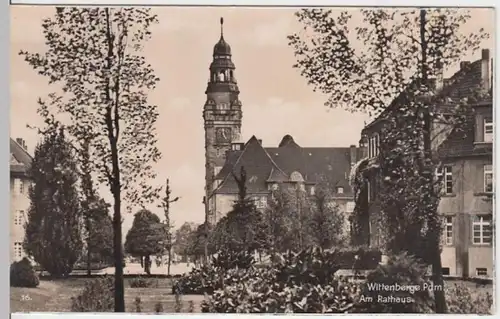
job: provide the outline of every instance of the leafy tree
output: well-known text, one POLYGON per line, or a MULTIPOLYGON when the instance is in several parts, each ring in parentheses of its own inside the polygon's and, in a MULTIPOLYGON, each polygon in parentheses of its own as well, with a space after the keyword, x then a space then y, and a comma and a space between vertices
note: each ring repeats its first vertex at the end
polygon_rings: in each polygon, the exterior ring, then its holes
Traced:
POLYGON ((38 112, 49 126, 63 119, 69 119, 66 128, 71 137, 79 141, 90 139, 92 171, 98 172, 99 182, 106 184, 113 195, 113 239, 115 270, 115 312, 125 312, 124 297, 122 235, 122 200, 131 205, 135 204, 141 206, 156 199, 158 189, 151 187, 149 180, 155 177, 151 163, 157 162, 161 155, 156 146, 157 135, 154 126, 158 117, 157 106, 148 104, 147 93, 156 87, 158 79, 140 51, 151 35, 150 26, 158 21, 148 8, 130 7, 113 8, 95 7, 57 7, 54 15, 43 20, 42 27, 47 48, 41 52, 20 52, 28 63, 40 74, 47 77, 50 84, 58 84, 62 91, 49 94, 47 100, 39 100, 38 112))
POLYGON ((76 174, 77 166, 74 160, 74 154, 71 146, 67 140, 63 129, 54 129, 43 138, 42 142, 36 145, 33 162, 28 172, 34 184, 29 191, 30 205, 24 245, 26 251, 45 270, 55 276, 66 276, 70 274, 76 261, 81 254, 83 244, 81 236, 81 209, 77 189, 78 175, 76 174))
POLYGON ((232 252, 239 252, 244 251, 251 252, 267 247, 267 238, 263 217, 261 213, 256 208, 252 199, 247 196, 246 181, 247 176, 243 166, 238 177, 233 171, 233 176, 238 186, 238 199, 233 205, 233 209, 223 218, 217 224, 215 230, 215 235, 219 237, 217 240, 220 247, 228 250, 232 252))
POLYGON ((344 217, 336 205, 334 205, 332 200, 325 189, 319 188, 315 193, 312 200, 312 206, 310 222, 310 233, 312 241, 314 244, 322 249, 327 249, 341 245, 344 238, 344 217))
POLYGON ((166 234, 165 224, 162 223, 157 215, 148 210, 142 209, 134 215, 134 219, 133 224, 126 236, 125 247, 125 251, 132 256, 141 258, 141 263, 143 266, 145 271, 149 276, 151 262, 150 255, 156 255, 164 251, 166 234))
MULTIPOLYGON (((361 11, 365 25, 355 27, 357 41, 363 44, 362 52, 356 51, 349 27, 351 16, 350 12, 342 12, 335 16, 331 10, 305 9, 296 13, 298 20, 304 24, 307 35, 294 34, 288 37, 297 57, 296 66, 314 88, 329 95, 326 106, 351 106, 351 110, 379 114, 389 123, 383 133, 381 144, 387 143, 406 144, 390 157, 381 156, 380 161, 393 165, 394 161, 401 161, 406 164, 396 173, 381 177, 385 185, 380 196, 392 197, 396 194, 401 199, 407 199, 397 191, 411 190, 420 196, 419 200, 412 202, 409 214, 394 198, 382 201, 382 214, 389 222, 392 234, 404 232, 415 234, 420 231, 426 235, 413 238, 405 249, 413 254, 425 247, 429 253, 426 261, 433 266, 433 281, 436 286, 443 286, 439 243, 441 224, 437 211, 440 192, 436 192, 434 172, 437 164, 433 160, 431 144, 431 129, 437 123, 447 126, 460 127, 468 108, 461 105, 450 111, 442 108, 447 96, 440 96, 430 79, 441 77, 443 70, 456 64, 466 52, 478 49, 482 40, 488 36, 483 29, 476 33, 464 34, 460 27, 470 19, 469 11, 462 9, 440 9, 373 9, 361 11), (413 246, 419 237, 429 242, 421 245, 413 246), (414 223, 419 226, 406 230, 405 226, 414 223), (397 96, 397 103, 390 103, 397 96)), ((435 292, 436 313, 446 313, 446 304, 443 290, 435 292)))

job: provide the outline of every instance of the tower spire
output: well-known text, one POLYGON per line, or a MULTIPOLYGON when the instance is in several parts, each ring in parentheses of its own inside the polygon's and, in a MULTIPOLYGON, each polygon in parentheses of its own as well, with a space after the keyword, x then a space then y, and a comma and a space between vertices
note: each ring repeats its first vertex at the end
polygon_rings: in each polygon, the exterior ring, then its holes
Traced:
POLYGON ((220 18, 221 30, 221 38, 223 38, 223 25, 224 21, 223 17, 220 18))

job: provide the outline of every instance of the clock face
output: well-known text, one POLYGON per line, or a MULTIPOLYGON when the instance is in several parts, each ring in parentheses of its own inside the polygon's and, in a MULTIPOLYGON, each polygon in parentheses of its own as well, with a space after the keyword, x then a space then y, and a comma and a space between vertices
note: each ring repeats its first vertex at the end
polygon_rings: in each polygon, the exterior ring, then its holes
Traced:
POLYGON ((230 143, 231 141, 231 128, 226 127, 224 128, 216 128, 216 142, 219 143, 230 143))

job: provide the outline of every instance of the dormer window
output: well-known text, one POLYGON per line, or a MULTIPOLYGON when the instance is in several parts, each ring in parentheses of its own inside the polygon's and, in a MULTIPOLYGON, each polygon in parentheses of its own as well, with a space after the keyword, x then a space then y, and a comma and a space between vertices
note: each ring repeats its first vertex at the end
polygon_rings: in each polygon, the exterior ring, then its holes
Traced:
POLYGON ((368 147, 368 154, 370 158, 377 156, 379 154, 379 150, 380 142, 379 134, 375 133, 369 138, 368 147))
POLYGON ((344 192, 344 188, 342 187, 337 187, 337 193, 339 194, 343 194, 344 192))
POLYGON ((493 119, 491 118, 485 118, 484 121, 484 142, 488 143, 492 143, 493 141, 493 119))

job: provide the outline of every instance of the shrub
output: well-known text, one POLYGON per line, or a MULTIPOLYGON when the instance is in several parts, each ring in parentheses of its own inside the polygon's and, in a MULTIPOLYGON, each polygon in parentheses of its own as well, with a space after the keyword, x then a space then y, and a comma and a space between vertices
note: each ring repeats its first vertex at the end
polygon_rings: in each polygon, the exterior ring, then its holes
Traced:
POLYGON ((245 251, 241 252, 234 252, 226 250, 224 251, 220 251, 217 256, 212 258, 212 266, 219 269, 226 271, 230 269, 247 269, 251 267, 255 264, 255 260, 253 254, 245 251))
POLYGON ((105 277, 86 282, 86 283, 81 293, 78 297, 72 299, 71 312, 112 312, 114 308, 114 281, 113 277, 103 276, 105 277))
POLYGON ((38 287, 39 283, 39 279, 31 263, 28 258, 23 258, 21 261, 15 262, 11 264, 10 269, 10 286, 15 287, 24 287, 33 288, 38 287))
POLYGON ((158 288, 158 280, 151 278, 146 278, 139 276, 140 277, 133 278, 129 281, 130 287, 133 288, 158 288))
POLYGON ((357 311, 361 312, 376 313, 428 313, 433 311, 433 299, 431 291, 431 284, 427 277, 427 267, 421 264, 414 258, 404 253, 390 257, 389 262, 385 265, 380 265, 373 271, 368 274, 366 280, 361 288, 363 298, 360 299, 356 306, 357 311))
POLYGON ((352 310, 359 291, 356 284, 334 276, 338 268, 332 258, 332 253, 322 251, 318 249, 310 249, 296 254, 289 254, 282 256, 276 264, 267 268, 252 268, 239 273, 230 280, 226 279, 224 289, 215 291, 213 295, 202 302, 202 311, 216 313, 344 313, 352 310))
POLYGON ((483 293, 475 291, 464 284, 455 284, 451 287, 448 287, 445 292, 448 309, 448 312, 454 314, 492 314, 493 299, 491 294, 487 292, 483 292, 483 293))

